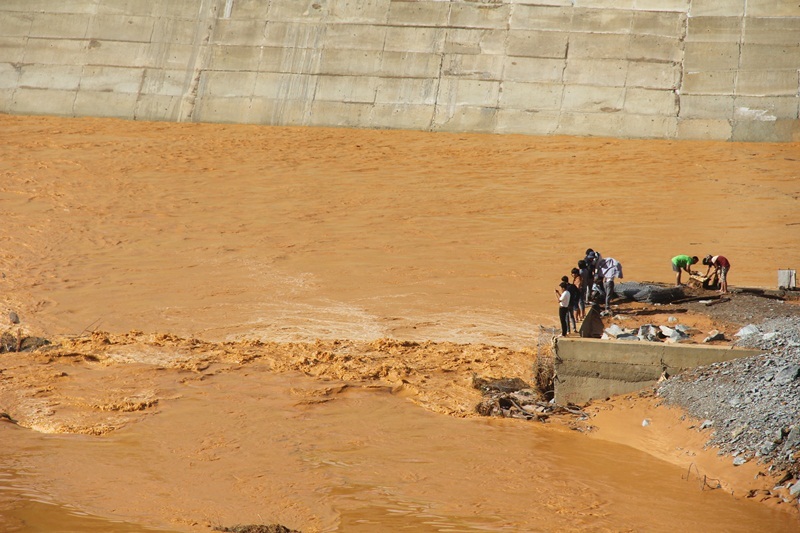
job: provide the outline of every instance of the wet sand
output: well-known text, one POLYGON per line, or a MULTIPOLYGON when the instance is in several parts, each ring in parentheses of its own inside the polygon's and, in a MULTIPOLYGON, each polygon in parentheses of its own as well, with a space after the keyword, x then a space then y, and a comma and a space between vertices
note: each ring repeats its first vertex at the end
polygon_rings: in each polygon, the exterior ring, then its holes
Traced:
MULTIPOLYGON (((36 473, 19 484, 91 514, 156 527, 198 532, 216 525, 277 522, 306 531, 373 531, 381 524, 413 530, 673 530, 678 515, 683 529, 790 530, 797 526, 795 515, 690 484, 681 457, 651 453, 548 426, 473 418, 477 392, 469 386, 472 375, 529 377, 541 329, 556 324, 554 286, 589 246, 623 262, 626 280, 673 281, 668 259, 677 254, 725 254, 732 262, 730 285, 774 287, 778 269, 800 266, 800 145, 672 142, 156 123, 2 116, 0 155, 0 273, 0 304, 18 313, 23 331, 65 341, 65 348, 48 356, 4 355, 0 406, 31 430, 7 424, 0 426, 0 441, 9 453, 2 468, 36 473)), ((663 435, 656 450, 673 444, 663 435)))

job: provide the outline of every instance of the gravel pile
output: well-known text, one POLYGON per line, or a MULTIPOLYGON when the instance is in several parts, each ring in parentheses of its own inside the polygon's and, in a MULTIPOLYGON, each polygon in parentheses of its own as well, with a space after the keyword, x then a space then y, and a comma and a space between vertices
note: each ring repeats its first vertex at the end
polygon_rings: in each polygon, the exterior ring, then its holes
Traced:
MULTIPOLYGON (((712 428, 713 432, 709 444, 718 446, 721 454, 731 455, 735 465, 755 460, 768 464, 771 473, 786 473, 797 479, 800 472, 800 316, 785 316, 767 320, 761 324, 744 326, 736 335, 738 346, 764 350, 760 355, 714 364, 684 372, 661 383, 656 390, 666 403, 681 406, 693 416, 704 421, 698 429, 712 428)), ((792 481, 785 486, 793 499, 800 495, 800 482, 792 481)))

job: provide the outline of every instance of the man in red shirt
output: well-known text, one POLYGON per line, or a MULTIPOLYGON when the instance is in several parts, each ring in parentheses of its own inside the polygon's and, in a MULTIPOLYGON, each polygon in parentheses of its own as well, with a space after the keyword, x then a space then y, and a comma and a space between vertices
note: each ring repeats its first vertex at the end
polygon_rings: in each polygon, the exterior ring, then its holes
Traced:
POLYGON ((713 267, 720 283, 720 288, 719 292, 724 293, 728 293, 727 274, 730 268, 730 262, 723 256, 719 255, 715 256, 707 255, 701 262, 709 267, 706 273, 707 278, 713 267))

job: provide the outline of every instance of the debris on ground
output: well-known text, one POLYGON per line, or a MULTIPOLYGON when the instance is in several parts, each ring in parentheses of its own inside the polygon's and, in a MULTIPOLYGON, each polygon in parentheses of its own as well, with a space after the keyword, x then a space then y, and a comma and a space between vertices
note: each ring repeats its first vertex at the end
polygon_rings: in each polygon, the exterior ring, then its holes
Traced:
POLYGON ((31 351, 50 344, 50 340, 40 337, 28 336, 19 331, 15 332, 5 331, 0 334, 0 353, 31 351))
POLYGON ((300 531, 291 529, 279 524, 271 524, 269 525, 238 525, 230 527, 215 527, 213 531, 218 531, 232 533, 301 533, 300 531))
POLYGON ((554 401, 547 401, 543 399, 543 393, 518 378, 503 378, 495 380, 488 380, 481 378, 473 377, 473 386, 484 394, 481 401, 476 407, 476 411, 483 416, 524 419, 544 422, 552 415, 573 415, 583 419, 588 419, 588 415, 578 406, 571 404, 564 406, 557 405, 554 401))

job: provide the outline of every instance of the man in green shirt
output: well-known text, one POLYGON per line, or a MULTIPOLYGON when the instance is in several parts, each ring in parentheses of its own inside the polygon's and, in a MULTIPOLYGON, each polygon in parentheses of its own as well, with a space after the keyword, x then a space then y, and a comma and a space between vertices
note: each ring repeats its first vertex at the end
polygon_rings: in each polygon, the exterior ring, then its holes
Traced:
POLYGON ((699 258, 697 256, 679 255, 672 258, 671 262, 673 271, 676 272, 676 286, 681 286, 681 276, 683 271, 686 271, 691 276, 690 266, 699 262, 699 258))

